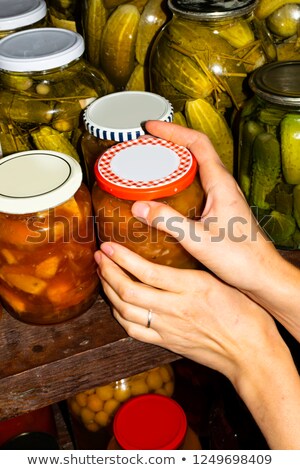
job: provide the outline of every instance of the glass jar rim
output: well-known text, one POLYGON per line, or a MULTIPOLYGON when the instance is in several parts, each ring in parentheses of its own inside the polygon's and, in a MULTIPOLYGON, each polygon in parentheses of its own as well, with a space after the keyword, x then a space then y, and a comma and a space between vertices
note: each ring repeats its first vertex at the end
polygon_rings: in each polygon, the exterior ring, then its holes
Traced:
POLYGON ((254 94, 260 98, 275 104, 290 107, 295 107, 300 105, 300 61, 280 61, 282 62, 269 63, 262 66, 254 71, 249 78, 249 85, 254 94))
POLYGON ((207 2, 206 0, 168 0, 168 6, 172 13, 177 14, 187 19, 194 20, 208 21, 222 19, 229 19, 249 14, 253 12, 259 0, 231 0, 207 2))

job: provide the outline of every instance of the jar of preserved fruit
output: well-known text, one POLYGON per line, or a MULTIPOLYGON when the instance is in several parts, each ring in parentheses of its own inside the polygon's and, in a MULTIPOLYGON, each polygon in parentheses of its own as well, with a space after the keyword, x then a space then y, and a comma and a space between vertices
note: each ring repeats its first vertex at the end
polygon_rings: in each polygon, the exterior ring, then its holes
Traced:
POLYGON ((122 404, 131 398, 138 395, 150 393, 164 395, 170 398, 173 394, 174 388, 174 376, 172 368, 169 364, 162 365, 132 376, 118 380, 107 385, 97 386, 93 388, 77 394, 68 400, 68 405, 72 419, 72 423, 76 442, 78 448, 106 448, 108 441, 112 435, 111 425, 115 414, 122 404))
POLYGON ((47 0, 49 8, 49 14, 50 20, 53 26, 70 30, 75 32, 79 30, 80 22, 80 17, 79 19, 80 11, 80 0, 47 0))
POLYGON ((96 246, 94 232, 94 223, 91 211, 91 200, 89 191, 82 183, 82 172, 79 164, 71 157, 58 152, 46 151, 28 151, 7 156, 0 160, 0 295, 1 303, 12 316, 27 323, 38 324, 52 324, 71 319, 86 311, 96 299, 99 285, 94 256, 96 246))
POLYGON ((138 90, 143 91, 149 88, 148 78, 149 54, 154 40, 158 32, 170 17, 170 12, 167 6, 167 0, 85 0, 83 4, 82 17, 83 33, 86 43, 86 49, 87 57, 91 64, 101 68, 115 87, 115 91, 128 90, 138 90))
POLYGON ((5 156, 15 152, 34 149, 61 151, 79 160, 77 144, 81 131, 82 110, 94 99, 107 93, 106 80, 103 74, 89 66, 82 57, 84 50, 84 40, 79 34, 65 29, 53 28, 38 28, 12 34, 2 39, 0 46, 0 79, 2 86, 0 93, 0 132, 1 156, 5 156))
POLYGON ((84 110, 83 118, 86 130, 82 135, 81 144, 87 179, 90 187, 92 187, 95 181, 94 166, 97 159, 103 152, 118 142, 123 142, 137 138, 145 134, 143 127, 143 123, 148 120, 160 120, 170 122, 173 116, 173 110, 172 105, 164 98, 151 92, 127 91, 123 91, 109 94, 96 100, 84 110))
POLYGON ((243 108, 240 118, 239 156, 239 183, 263 228, 269 237, 278 247, 300 249, 300 157, 300 61, 284 61, 266 65, 254 72, 250 79, 249 84, 255 95, 243 108))
POLYGON ((18 2, 9 0, 0 0, 0 39, 15 32, 26 29, 47 26, 47 6, 45 0, 23 0, 18 2))
POLYGON ((164 396, 152 394, 148 394, 133 398, 121 406, 114 417, 113 426, 114 435, 108 446, 109 450, 172 450, 196 450, 202 448, 199 440, 196 434, 188 427, 187 420, 184 410, 174 399, 164 396))
POLYGON ((159 33, 152 49, 150 60, 150 90, 166 97, 174 106, 174 121, 205 133, 209 136, 223 162, 230 172, 233 172, 234 145, 230 126, 234 110, 238 109, 247 97, 245 90, 245 81, 249 73, 267 61, 266 48, 262 40, 258 38, 253 19, 255 0, 213 2, 204 0, 198 1, 169 0, 168 5, 173 14, 173 18, 159 33))
MULTIPOLYGON (((194 220, 200 218, 204 202, 204 195, 197 171, 197 163, 193 155, 186 148, 158 138, 148 136, 115 145, 102 154, 95 164, 95 172, 96 180, 92 192, 92 198, 96 223, 100 242, 113 241, 120 243, 147 259, 160 264, 184 268, 196 268, 200 264, 182 246, 179 241, 154 228, 144 224, 132 216, 131 208, 135 200, 155 200, 168 204, 183 215, 194 220)), ((170 220, 170 224, 177 222, 170 220)))
POLYGON ((277 55, 276 57, 278 61, 296 60, 300 60, 299 36, 300 20, 300 1, 290 0, 281 0, 277 1, 263 0, 259 0, 255 11, 255 15, 258 20, 275 45, 277 55))

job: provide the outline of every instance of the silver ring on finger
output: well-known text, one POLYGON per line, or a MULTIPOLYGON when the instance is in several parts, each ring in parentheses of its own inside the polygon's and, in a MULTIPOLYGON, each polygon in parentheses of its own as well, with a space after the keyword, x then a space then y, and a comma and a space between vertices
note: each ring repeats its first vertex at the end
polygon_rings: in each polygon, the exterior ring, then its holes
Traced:
POLYGON ((152 315, 152 311, 150 308, 147 313, 147 323, 146 327, 149 328, 151 327, 152 315))

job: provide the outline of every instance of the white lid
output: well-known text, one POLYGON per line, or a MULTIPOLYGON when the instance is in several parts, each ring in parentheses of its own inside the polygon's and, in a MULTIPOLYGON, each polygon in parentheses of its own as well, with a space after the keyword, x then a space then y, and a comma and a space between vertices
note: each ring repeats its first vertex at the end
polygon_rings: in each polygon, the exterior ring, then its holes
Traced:
POLYGON ((36 23, 37 22, 46 17, 47 11, 47 6, 44 0, 0 0, 0 31, 8 31, 13 30, 36 23))
POLYGON ((82 171, 80 165, 76 160, 69 156, 59 152, 45 151, 34 151, 36 150, 16 153, 0 159, 0 212, 11 214, 22 214, 33 213, 55 207, 70 199, 75 193, 81 184, 82 180, 82 171))
POLYGON ((0 42, 0 68, 7 71, 24 72, 40 71, 52 69, 66 65, 74 60, 79 58, 84 53, 84 41, 82 36, 75 32, 66 29, 56 28, 35 28, 11 34, 4 38, 0 42))
POLYGON ((120 91, 122 92, 112 93, 97 99, 86 108, 83 117, 86 129, 93 135, 101 139, 113 140, 120 142, 133 140, 146 133, 141 126, 146 120, 158 120, 170 122, 173 118, 173 108, 170 102, 163 97, 155 93, 140 91, 120 91))

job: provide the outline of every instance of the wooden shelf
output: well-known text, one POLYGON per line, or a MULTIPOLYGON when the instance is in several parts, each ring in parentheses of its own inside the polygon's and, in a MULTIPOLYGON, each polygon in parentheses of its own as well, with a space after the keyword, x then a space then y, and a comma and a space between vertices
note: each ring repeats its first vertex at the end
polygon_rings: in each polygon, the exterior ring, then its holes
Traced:
MULTIPOLYGON (((137 341, 130 338, 112 316, 108 304, 99 296, 96 302, 90 310, 76 319, 61 324, 48 326, 36 326, 28 325, 16 320, 4 311, 0 321, 0 415, 2 420, 51 404, 61 401, 79 392, 97 385, 102 385, 156 366, 163 363, 169 363, 180 357, 162 348, 137 341)), ((282 256, 300 268, 300 251, 280 251, 282 256)))
POLYGON ((39 326, 27 325, 11 317, 8 313, 4 311, 0 323, 0 415, 2 420, 51 404, 56 403, 73 395, 96 385, 102 385, 156 366, 160 364, 174 361, 180 357, 160 347, 143 343, 129 338, 123 329, 112 316, 108 306, 100 296, 96 302, 90 310, 74 320, 57 325, 45 326, 39 326))

